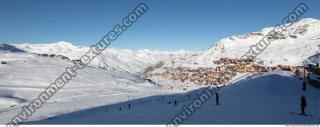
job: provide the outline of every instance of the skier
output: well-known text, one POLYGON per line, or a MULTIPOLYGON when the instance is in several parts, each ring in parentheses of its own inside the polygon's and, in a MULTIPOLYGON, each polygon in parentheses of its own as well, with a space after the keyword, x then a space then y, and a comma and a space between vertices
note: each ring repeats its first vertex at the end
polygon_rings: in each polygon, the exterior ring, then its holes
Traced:
POLYGON ((174 104, 176 107, 177 105, 177 101, 175 99, 174 104))
POLYGON ((310 77, 311 73, 309 72, 307 72, 307 80, 310 80, 310 77))
POLYGON ((130 111, 131 109, 131 104, 128 104, 128 107, 130 111))
POLYGON ((303 82, 303 86, 302 90, 305 91, 306 91, 307 85, 307 83, 305 79, 303 82))
POLYGON ((216 97, 216 105, 220 105, 219 102, 219 94, 217 93, 215 93, 216 97))
POLYGON ((188 97, 189 100, 191 98, 189 94, 185 95, 188 97))
POLYGON ((305 110, 305 109, 307 105, 306 98, 303 96, 301 96, 301 113, 302 115, 306 115, 305 110))

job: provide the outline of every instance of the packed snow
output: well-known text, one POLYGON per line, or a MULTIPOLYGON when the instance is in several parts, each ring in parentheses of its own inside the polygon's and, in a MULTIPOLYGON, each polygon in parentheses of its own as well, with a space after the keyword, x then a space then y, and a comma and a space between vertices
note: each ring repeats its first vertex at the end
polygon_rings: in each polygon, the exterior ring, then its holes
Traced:
MULTIPOLYGON (((185 124, 315 124, 319 123, 318 109, 320 108, 317 101, 319 98, 319 91, 309 86, 307 92, 303 93, 301 89, 302 84, 302 80, 293 74, 288 72, 272 72, 261 75, 259 74, 251 75, 251 80, 243 79, 231 85, 225 86, 219 93, 221 97, 220 101, 221 105, 215 105, 215 98, 213 97, 201 108, 193 114, 190 118, 185 121, 185 124), (300 113, 300 96, 304 94, 307 98, 307 113, 312 116, 302 116, 294 113, 300 113)), ((29 123, 34 124, 119 124, 166 124, 176 115, 181 112, 184 106, 189 104, 203 89, 200 89, 181 94, 154 96, 134 100, 127 102, 108 105, 61 115, 38 121, 34 121, 29 123), (174 100, 177 100, 178 106, 167 103, 174 100), (133 105, 131 111, 127 107, 129 103, 133 105), (124 108, 120 112, 120 107, 124 108), (186 97, 191 95, 191 98, 186 97)))
MULTIPOLYGON (((204 88, 189 86, 187 92, 180 89, 175 89, 171 91, 164 90, 162 85, 170 85, 175 86, 175 84, 165 84, 157 85, 128 73, 101 69, 92 67, 88 67, 80 72, 75 79, 68 84, 29 119, 27 123, 36 124, 134 124, 165 124, 178 113, 181 111, 184 105, 188 105, 204 88), (177 100, 178 106, 172 104, 173 100, 177 100), (128 103, 132 104, 132 109, 128 110, 128 103), (122 108, 121 112, 118 108, 122 108)), ((219 91, 221 98, 221 105, 214 105, 214 98, 212 98, 198 111, 187 120, 185 124, 254 124, 285 124, 303 124, 307 123, 312 124, 318 123, 318 101, 320 92, 310 86, 305 94, 301 92, 302 79, 289 72, 270 72, 268 73, 260 73, 238 76, 237 80, 226 86, 219 91), (290 113, 299 113, 299 98, 303 94, 307 95, 308 102, 307 113, 313 116, 302 116, 290 113)), ((28 103, 63 71, 65 67, 70 66, 73 64, 65 60, 53 58, 41 57, 32 54, 18 53, 0 53, 1 60, 6 60, 9 64, 1 65, 0 80, 1 95, 0 99, 1 105, 0 122, 4 124, 20 111, 22 106, 28 103)))
MULTIPOLYGON (((52 98, 49 100, 43 108, 36 112, 30 120, 35 120, 52 116, 103 105, 107 105, 126 101, 139 98, 142 98, 154 95, 171 93, 175 91, 165 91, 162 87, 147 81, 129 73, 121 71, 116 71, 92 67, 90 66, 78 72, 77 76, 52 98)), ((64 72, 66 67, 72 66, 74 64, 67 60, 45 57, 41 57, 33 54, 2 52, 0 55, 0 61, 7 61, 7 64, 0 64, 0 102, 2 102, 0 105, 0 123, 4 124, 10 120, 21 108, 21 106, 28 104, 41 92, 54 81, 58 76, 64 72)))

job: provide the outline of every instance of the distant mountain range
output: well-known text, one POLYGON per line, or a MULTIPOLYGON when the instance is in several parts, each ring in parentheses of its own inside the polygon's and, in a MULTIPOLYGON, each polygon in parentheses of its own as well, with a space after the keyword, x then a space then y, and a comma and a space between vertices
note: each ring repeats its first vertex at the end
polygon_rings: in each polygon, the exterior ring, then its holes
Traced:
MULTIPOLYGON (((284 32, 274 37, 269 37, 273 40, 269 46, 261 54, 257 56, 257 59, 264 61, 265 65, 270 66, 274 66, 279 64, 288 65, 302 65, 305 60, 309 57, 316 54, 320 52, 320 21, 315 19, 307 18, 308 19, 303 19, 295 23, 291 26, 284 30, 284 32)), ((253 32, 241 35, 236 35, 229 37, 225 38, 214 44, 209 48, 189 58, 184 61, 180 61, 177 65, 195 66, 191 64, 203 66, 215 66, 212 62, 214 60, 225 57, 228 58, 239 58, 247 52, 253 44, 256 44, 274 28, 270 27, 257 32, 253 32)))
MULTIPOLYGON (((267 27, 257 32, 253 32, 241 35, 236 35, 225 38, 215 43, 207 49, 198 52, 184 51, 174 51, 170 52, 145 50, 134 50, 110 48, 107 49, 90 64, 94 66, 120 68, 128 71, 132 73, 136 73, 161 61, 164 65, 163 66, 175 68, 178 67, 188 67, 192 68, 205 67, 214 67, 215 65, 212 61, 222 58, 240 58, 244 53, 250 49, 250 46, 257 43, 273 29, 273 27, 267 27)), ((273 40, 266 50, 261 53, 256 59, 263 61, 266 66, 272 66, 280 64, 298 66, 296 65, 301 65, 310 57, 319 53, 320 41, 320 21, 316 19, 306 18, 295 23, 291 26, 285 29, 283 33, 272 37, 273 40)), ((77 59, 87 51, 89 50, 89 47, 81 46, 76 46, 71 43, 62 41, 60 42, 49 44, 15 44, 11 45, 5 44, 0 45, 0 49, 8 51, 19 52, 25 51, 30 53, 51 54, 62 55, 72 59, 77 59)))

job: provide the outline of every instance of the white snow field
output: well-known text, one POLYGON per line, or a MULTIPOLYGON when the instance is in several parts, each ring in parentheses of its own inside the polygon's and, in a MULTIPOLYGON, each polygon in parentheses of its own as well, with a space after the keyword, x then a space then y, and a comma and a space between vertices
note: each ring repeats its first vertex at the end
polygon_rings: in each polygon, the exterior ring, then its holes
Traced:
MULTIPOLYGON (((166 124, 172 118, 182 110, 182 106, 190 103, 202 90, 198 87, 190 87, 189 91, 176 90, 170 91, 166 91, 160 86, 146 82, 146 81, 128 73, 94 68, 88 67, 78 73, 78 75, 29 119, 27 124, 166 124), (178 100, 178 106, 176 107, 168 101, 178 100), (132 104, 132 109, 128 110, 128 103, 132 104), (188 94, 192 98, 187 98, 188 94), (118 111, 121 106, 122 110, 118 111)), ((289 72, 271 72, 263 75, 255 74, 241 80, 225 87, 219 92, 221 96, 221 105, 218 106, 214 105, 214 97, 184 123, 189 124, 296 124, 314 124, 319 123, 318 109, 320 108, 317 102, 319 98, 320 91, 309 87, 308 92, 306 93, 308 104, 307 111, 311 116, 303 116, 291 114, 291 112, 299 113, 299 109, 300 95, 305 94, 301 92, 301 86, 302 80, 289 72)), ((5 124, 15 115, 21 110, 21 107, 31 101, 63 71, 65 67, 73 64, 63 59, 41 57, 25 53, 6 53, 2 52, 0 55, 0 60, 9 62, 0 66, 0 85, 1 95, 0 100, 1 104, 0 123, 5 124)))
MULTIPOLYGON (((270 72, 262 75, 258 74, 252 75, 250 79, 243 79, 231 85, 225 86, 219 93, 221 98, 220 101, 221 105, 215 105, 215 98, 214 96, 201 108, 193 114, 190 118, 185 121, 185 124, 319 124, 319 109, 320 107, 318 103, 320 91, 309 86, 307 92, 303 93, 301 89, 302 80, 298 77, 289 72, 270 72), (300 113, 300 95, 306 95, 308 105, 306 111, 312 116, 303 116, 291 113, 300 113)), ((103 106, 65 114, 38 121, 30 122, 26 124, 165 124, 169 121, 182 110, 184 105, 188 105, 195 98, 197 93, 200 93, 203 88, 186 93, 167 95, 162 95, 143 98, 126 102, 103 106), (171 102, 171 105, 167 102, 177 100, 179 106, 174 106, 171 102), (133 107, 130 111, 128 107, 129 102, 133 107), (188 99, 187 95, 193 97, 188 99), (122 107, 121 111, 118 110, 122 107)))
MULTIPOLYGON (((129 100, 162 94, 168 94, 175 91, 164 91, 161 86, 146 82, 145 80, 126 72, 110 70, 99 68, 88 67, 78 72, 77 76, 70 82, 57 94, 46 103, 44 107, 37 111, 29 120, 37 120, 53 116, 67 113, 98 106, 122 102, 129 100)), ((53 82, 60 75, 65 71, 65 67, 69 67, 74 64, 68 61, 56 58, 42 57, 36 55, 24 53, 18 53, 0 52, 0 61, 5 61, 9 64, 0 64, 0 123, 3 124, 7 123, 10 119, 20 111, 22 106, 30 103, 41 92, 53 82)))

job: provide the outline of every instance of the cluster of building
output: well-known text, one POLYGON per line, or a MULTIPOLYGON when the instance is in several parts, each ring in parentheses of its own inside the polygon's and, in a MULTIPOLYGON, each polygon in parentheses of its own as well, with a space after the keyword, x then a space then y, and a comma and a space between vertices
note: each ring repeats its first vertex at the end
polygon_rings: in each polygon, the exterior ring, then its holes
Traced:
POLYGON ((181 67, 172 69, 166 69, 166 71, 165 72, 160 74, 161 77, 167 79, 179 81, 187 83, 193 83, 199 85, 216 85, 225 83, 229 81, 235 74, 235 73, 222 72, 218 72, 216 71, 212 68, 204 68, 192 69, 181 67))
POLYGON ((232 79, 236 74, 238 71, 239 73, 246 72, 250 72, 267 71, 264 67, 256 65, 249 64, 247 64, 253 62, 249 60, 239 60, 226 58, 222 58, 216 61, 213 61, 217 66, 213 68, 202 68, 192 69, 184 67, 172 68, 164 68, 166 71, 158 75, 159 76, 166 79, 179 81, 187 83, 193 83, 199 85, 217 85, 226 83, 232 79))
POLYGON ((214 61, 213 60, 214 64, 219 65, 216 67, 216 71, 231 72, 237 72, 241 73, 246 72, 267 72, 268 70, 267 68, 263 66, 263 62, 255 62, 252 60, 248 59, 242 60, 226 58, 220 58, 220 59, 216 61, 214 61))
POLYGON ((221 59, 214 61, 213 61, 216 66, 213 68, 204 68, 192 69, 184 67, 172 68, 164 68, 165 71, 161 73, 156 75, 156 76, 160 76, 161 78, 178 81, 186 83, 193 83, 199 85, 217 85, 226 83, 232 79, 237 73, 243 73, 248 72, 253 73, 257 72, 280 71, 290 71, 302 77, 308 72, 305 72, 305 71, 303 66, 299 67, 295 66, 290 66, 280 65, 273 67, 265 67, 263 62, 261 61, 259 62, 247 59, 248 60, 242 60, 226 58, 221 58, 221 59))
POLYGON ((43 54, 31 53, 39 56, 46 57, 57 58, 71 60, 67 57, 62 55, 50 54, 43 54))
POLYGON ((308 71, 304 69, 306 68, 303 66, 290 66, 282 65, 278 65, 275 67, 271 67, 272 72, 273 71, 277 70, 275 71, 290 71, 294 73, 299 76, 303 77, 307 75, 308 71))

